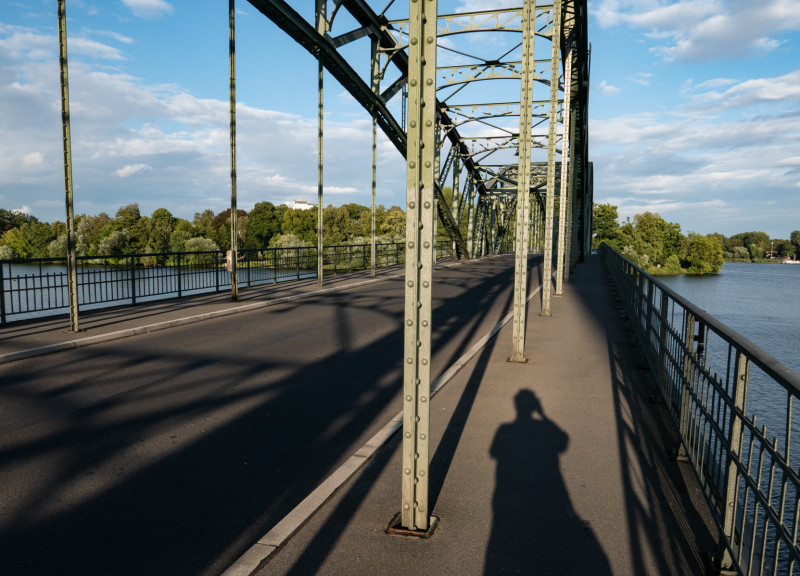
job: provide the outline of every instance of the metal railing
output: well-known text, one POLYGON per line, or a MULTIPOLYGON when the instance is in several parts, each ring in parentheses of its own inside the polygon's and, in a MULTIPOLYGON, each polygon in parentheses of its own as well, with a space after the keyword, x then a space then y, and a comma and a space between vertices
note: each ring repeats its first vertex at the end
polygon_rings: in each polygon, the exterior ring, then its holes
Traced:
POLYGON ((668 407, 679 429, 681 441, 678 457, 692 463, 721 534, 715 568, 735 571, 744 575, 792 574, 800 559, 800 548, 797 543, 800 511, 800 477, 797 473, 800 455, 791 452, 791 435, 800 431, 800 408, 795 400, 800 394, 800 376, 752 343, 659 282, 606 245, 601 245, 600 252, 636 333, 668 407))
MULTIPOLYGON (((226 251, 210 251, 77 257, 78 295, 79 309, 85 310, 220 291, 231 287, 231 277, 225 266, 226 251)), ((19 320, 67 312, 69 307, 66 258, 0 260, 0 325, 19 320)), ((238 286, 245 287, 317 277, 317 247, 291 247, 256 250, 240 250, 237 265, 238 286)), ((371 269, 371 249, 369 245, 336 245, 323 248, 323 269, 325 275, 371 269)), ((376 268, 405 264, 405 252, 403 243, 376 244, 376 268)), ((442 258, 451 256, 451 248, 444 242, 437 246, 437 255, 442 258)))

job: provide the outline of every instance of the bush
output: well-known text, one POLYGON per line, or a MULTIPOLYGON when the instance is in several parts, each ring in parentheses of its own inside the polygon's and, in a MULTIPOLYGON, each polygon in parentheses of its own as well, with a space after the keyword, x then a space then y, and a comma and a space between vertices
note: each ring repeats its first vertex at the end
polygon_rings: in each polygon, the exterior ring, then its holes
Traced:
POLYGON ((0 245, 0 260, 4 260, 13 259, 17 257, 16 253, 12 247, 7 245, 0 245))

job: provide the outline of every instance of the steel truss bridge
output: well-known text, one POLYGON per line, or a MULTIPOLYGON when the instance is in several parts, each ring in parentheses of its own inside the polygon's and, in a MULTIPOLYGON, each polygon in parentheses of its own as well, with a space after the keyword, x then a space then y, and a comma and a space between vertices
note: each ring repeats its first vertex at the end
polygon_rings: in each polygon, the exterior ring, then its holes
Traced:
MULTIPOLYGON (((425 533, 433 522, 428 505, 429 419, 432 267, 437 224, 445 229, 460 259, 494 253, 505 239, 513 237, 516 254, 512 362, 524 362, 527 255, 531 247, 544 252, 544 279, 549 279, 556 260, 556 293, 560 292, 564 278, 589 247, 592 200, 592 169, 588 159, 588 127, 589 51, 585 0, 521 1, 519 7, 441 14, 436 0, 412 0, 408 2, 353 0, 318 0, 311 23, 284 0, 248 0, 251 4, 315 57, 319 66, 320 176, 322 172, 323 68, 327 70, 373 118, 373 205, 375 173, 375 136, 378 126, 407 162, 405 317, 404 354, 405 359, 402 494, 399 530, 425 533), (343 49, 356 42, 369 43, 369 58, 353 63, 343 49), (443 190, 450 181, 453 192, 449 199, 443 190)), ((550 315, 550 281, 542 289, 542 314, 550 315)))
MULTIPOLYGON (((551 279, 555 262, 555 293, 559 293, 569 272, 589 249, 592 201, 592 166, 588 158, 588 99, 590 62, 586 0, 519 0, 519 6, 450 14, 440 13, 437 0, 317 0, 311 22, 285 0, 248 0, 253 6, 317 59, 319 79, 319 207, 323 206, 323 70, 327 70, 373 118, 373 208, 375 203, 375 152, 378 127, 407 161, 405 262, 404 405, 402 495, 398 529, 413 533, 429 531, 433 520, 428 506, 429 422, 432 274, 437 226, 441 226, 452 241, 456 257, 465 259, 495 253, 504 241, 513 240, 516 252, 512 362, 525 362, 526 275, 529 249, 544 252, 543 315, 550 315, 551 279), (354 62, 353 54, 368 55, 354 62)), ((73 332, 77 330, 74 234, 64 0, 59 0, 59 10, 71 320, 73 332)), ((235 5, 229 0, 231 133, 232 295, 236 300, 236 235, 235 5)), ((321 271, 322 213, 319 209, 319 267, 321 271)))

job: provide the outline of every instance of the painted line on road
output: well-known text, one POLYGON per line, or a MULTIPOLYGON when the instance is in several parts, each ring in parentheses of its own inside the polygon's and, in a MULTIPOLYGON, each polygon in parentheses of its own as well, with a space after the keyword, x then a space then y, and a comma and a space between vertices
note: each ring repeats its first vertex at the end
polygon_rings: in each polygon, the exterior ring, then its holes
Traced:
MULTIPOLYGON (((231 565, 221 576, 251 576, 266 565, 272 558, 301 527, 354 475, 360 470, 395 433, 402 428, 402 411, 392 419, 288 514, 231 565)), ((438 378, 431 384, 431 398, 456 376, 466 364, 482 350, 486 345, 513 317, 513 311, 501 320, 438 378)), ((542 288, 542 284, 527 297, 526 303, 539 293, 542 288)))

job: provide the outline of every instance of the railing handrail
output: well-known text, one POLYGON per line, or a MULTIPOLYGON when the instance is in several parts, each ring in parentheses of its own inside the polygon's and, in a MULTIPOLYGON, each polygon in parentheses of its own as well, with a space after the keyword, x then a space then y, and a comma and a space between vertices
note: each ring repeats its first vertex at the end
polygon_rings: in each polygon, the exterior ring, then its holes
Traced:
POLYGON ((747 355, 750 360, 779 383, 796 397, 800 397, 800 376, 780 361, 747 338, 734 330, 704 310, 700 308, 661 282, 655 277, 645 271, 623 255, 603 242, 599 248, 613 250, 621 259, 634 268, 650 282, 657 286, 673 300, 689 311, 706 326, 710 328, 725 341, 747 355))
POLYGON ((774 576, 780 570, 791 570, 800 565, 800 548, 797 539, 800 510, 800 477, 797 472, 798 457, 791 449, 791 438, 800 426, 793 403, 800 394, 800 376, 758 346, 660 282, 608 245, 602 244, 599 250, 630 319, 668 409, 678 427, 680 439, 676 457, 691 463, 719 530, 719 539, 715 562, 715 569, 774 576))
MULTIPOLYGON (((217 291, 231 283, 225 268, 227 250, 214 250, 87 255, 77 257, 78 271, 79 309, 100 308, 138 303, 143 301, 217 291)), ((43 258, 19 258, 0 260, 0 326, 21 319, 61 313, 69 308, 65 297, 67 285, 64 256, 43 258), (13 271, 15 267, 26 267, 3 276, 3 270, 13 271)), ((241 271, 237 279, 238 286, 250 286, 287 281, 317 275, 316 260, 317 246, 244 248, 238 251, 241 271)), ((371 244, 336 244, 323 245, 324 275, 371 269, 371 244)), ((375 266, 379 268, 403 264, 405 252, 403 242, 378 242, 375 246, 375 266)), ((437 242, 437 257, 449 257, 450 242, 437 242)))

